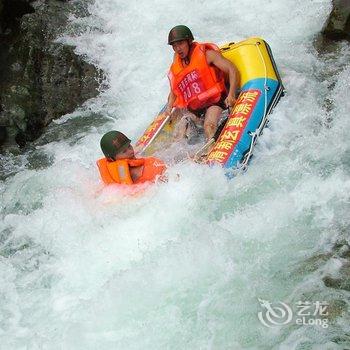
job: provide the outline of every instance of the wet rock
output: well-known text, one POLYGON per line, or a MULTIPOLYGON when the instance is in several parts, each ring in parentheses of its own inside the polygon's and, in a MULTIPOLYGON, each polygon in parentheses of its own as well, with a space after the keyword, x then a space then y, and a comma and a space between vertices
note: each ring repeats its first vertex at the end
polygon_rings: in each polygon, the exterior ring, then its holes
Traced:
POLYGON ((342 239, 335 243, 333 247, 333 257, 341 262, 341 266, 337 272, 336 276, 326 275, 322 280, 326 287, 337 289, 342 289, 350 292, 350 248, 349 243, 346 239, 342 239))
POLYGON ((334 244, 332 249, 330 252, 318 254, 310 257, 303 262, 296 271, 298 275, 300 274, 311 273, 317 270, 331 259, 335 259, 339 264, 339 269, 333 273, 329 273, 322 278, 323 283, 327 287, 335 289, 340 289, 350 291, 350 247, 349 242, 345 239, 340 239, 334 244))
POLYGON ((18 27, 19 19, 25 14, 35 12, 31 4, 34 0, 0 0, 0 33, 2 34, 10 31, 18 27))
POLYGON ((4 144, 7 138, 7 132, 6 127, 2 126, 0 126, 0 147, 4 144))
POLYGON ((323 32, 324 36, 331 39, 336 40, 341 40, 345 39, 350 40, 350 0, 333 0, 333 9, 330 15, 327 23, 323 32))
POLYGON ((342 242, 335 245, 334 249, 337 253, 336 255, 342 260, 342 264, 337 273, 336 277, 328 275, 323 278, 323 283, 324 281, 325 286, 336 289, 342 289, 350 292, 350 271, 349 250, 349 246, 346 242, 342 242))
POLYGON ((344 258, 349 260, 350 262, 350 247, 346 240, 340 240, 342 241, 338 242, 334 245, 334 249, 338 254, 341 258, 344 258))
POLYGON ((345 301, 341 300, 333 300, 329 302, 329 305, 327 309, 328 313, 327 318, 330 320, 334 320, 346 313, 348 312, 348 309, 347 304, 345 301))
POLYGON ((332 253, 322 253, 324 254, 320 254, 312 256, 304 261, 303 262, 300 267, 296 270, 297 274, 301 274, 310 273, 315 271, 320 268, 320 266, 324 264, 326 262, 332 257, 332 253))
POLYGON ((348 291, 350 291, 350 279, 338 278, 333 278, 329 276, 327 276, 323 278, 323 281, 326 287, 334 288, 335 289, 340 289, 348 291))
POLYGON ((52 0, 40 0, 34 2, 30 0, 0 0, 0 34, 1 38, 0 63, 0 126, 8 137, 8 142, 14 141, 21 146, 39 137, 45 127, 54 119, 73 111, 87 100, 98 95, 99 81, 102 73, 74 53, 74 48, 54 41, 67 31, 68 17, 72 12, 77 16, 86 15, 86 9, 81 2, 71 2, 52 0))

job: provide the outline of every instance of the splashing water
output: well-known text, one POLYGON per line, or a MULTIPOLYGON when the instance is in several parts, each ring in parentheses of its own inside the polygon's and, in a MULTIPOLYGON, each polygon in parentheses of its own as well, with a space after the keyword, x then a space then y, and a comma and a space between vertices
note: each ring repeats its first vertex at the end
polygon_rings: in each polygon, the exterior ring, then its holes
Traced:
POLYGON ((72 26, 79 27, 79 34, 60 39, 75 46, 77 51, 106 72, 109 87, 79 110, 58 120, 34 146, 20 157, 9 154, 2 156, 0 245, 0 344, 3 349, 244 349, 343 349, 349 343, 348 291, 324 286, 323 278, 327 275, 337 276, 344 262, 333 246, 349 239, 350 150, 347 132, 349 128, 350 49, 346 43, 338 43, 329 53, 319 54, 312 44, 331 10, 331 0, 301 1, 297 0, 189 2, 100 0, 90 6, 90 17, 72 19, 72 26), (242 40, 250 36, 262 36, 270 45, 288 93, 271 114, 269 127, 260 138, 248 171, 231 181, 226 179, 222 170, 184 162, 169 168, 170 181, 130 195, 122 188, 101 186, 94 160, 100 157, 99 140, 103 133, 112 129, 122 130, 135 141, 165 101, 169 90, 166 72, 172 58, 172 52, 166 41, 168 30, 176 24, 188 24, 197 39, 219 43, 242 40), (286 303, 294 309, 298 301, 327 301, 330 305, 329 328, 291 323, 270 329, 258 321, 259 299, 286 303))

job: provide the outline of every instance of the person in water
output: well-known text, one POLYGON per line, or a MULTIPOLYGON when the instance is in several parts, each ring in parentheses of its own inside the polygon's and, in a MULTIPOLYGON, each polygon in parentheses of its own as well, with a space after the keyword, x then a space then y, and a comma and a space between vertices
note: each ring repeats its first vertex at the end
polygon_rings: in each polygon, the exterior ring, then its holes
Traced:
POLYGON ((164 162, 159 159, 153 157, 141 158, 136 158, 130 139, 122 133, 118 131, 109 131, 101 138, 100 145, 105 157, 98 160, 97 165, 99 169, 102 180, 107 184, 113 184, 113 183, 130 185, 148 182, 155 182, 157 179, 164 180, 163 175, 166 169, 164 162))
POLYGON ((219 49, 215 44, 209 43, 199 43, 194 41, 193 35, 190 29, 183 25, 178 25, 171 29, 168 36, 168 44, 171 45, 175 53, 173 61, 168 74, 170 85, 170 90, 167 107, 165 113, 170 116, 173 111, 173 107, 184 108, 189 112, 179 123, 178 134, 179 138, 184 137, 186 133, 186 129, 189 121, 188 115, 195 123, 204 118, 204 129, 205 135, 208 141, 214 135, 223 110, 234 105, 236 100, 235 96, 238 85, 238 70, 230 61, 223 57, 219 49))

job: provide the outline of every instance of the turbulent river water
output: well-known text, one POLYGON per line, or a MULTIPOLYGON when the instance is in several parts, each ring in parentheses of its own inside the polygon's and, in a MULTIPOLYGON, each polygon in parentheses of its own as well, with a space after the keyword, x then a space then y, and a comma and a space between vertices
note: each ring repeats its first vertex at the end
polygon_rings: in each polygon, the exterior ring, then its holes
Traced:
POLYGON ((90 17, 71 19, 70 34, 60 40, 76 45, 76 51, 105 71, 106 81, 99 97, 88 102, 85 106, 53 123, 42 137, 23 153, 9 152, 1 156, 0 209, 0 349, 350 349, 349 291, 324 284, 326 277, 339 277, 346 261, 346 243, 349 239, 350 148, 348 138, 350 123, 350 49, 344 41, 333 45, 332 50, 320 52, 313 45, 331 10, 331 0, 268 0, 167 1, 99 0, 89 6, 90 17), (248 170, 229 181, 220 168, 213 169, 186 161, 173 165, 169 170, 169 182, 147 188, 143 193, 130 196, 118 187, 103 188, 94 161, 101 156, 98 142, 105 131, 120 129, 135 141, 166 100, 168 89, 166 72, 172 58, 172 50, 166 44, 168 29, 177 24, 188 24, 199 41, 225 42, 242 40, 250 36, 261 36, 270 44, 287 92, 271 115, 269 126, 259 140, 248 170))

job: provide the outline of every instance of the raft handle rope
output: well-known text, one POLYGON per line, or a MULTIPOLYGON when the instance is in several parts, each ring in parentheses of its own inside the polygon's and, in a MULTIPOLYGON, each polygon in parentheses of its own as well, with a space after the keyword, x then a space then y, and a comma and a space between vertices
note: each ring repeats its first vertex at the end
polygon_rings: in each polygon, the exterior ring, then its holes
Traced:
MULTIPOLYGON (((253 46, 256 46, 264 68, 265 77, 264 78, 264 112, 262 120, 258 128, 253 132, 249 132, 249 134, 252 138, 248 152, 244 155, 244 159, 239 167, 244 171, 247 167, 248 162, 252 155, 253 149, 257 139, 257 136, 261 134, 263 129, 267 123, 266 118, 267 120, 267 93, 270 89, 267 84, 267 67, 259 46, 262 43, 258 42, 253 46)), ((247 45, 251 45, 253 44, 245 44, 247 45)))

